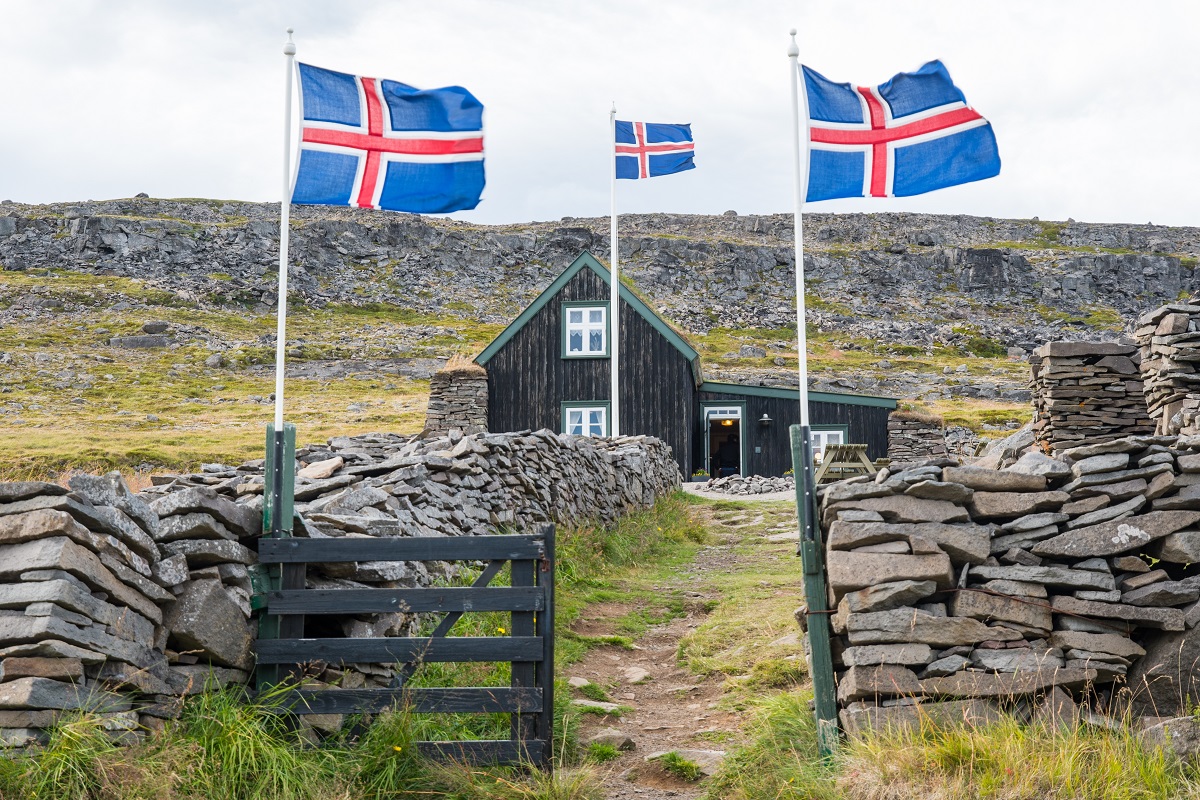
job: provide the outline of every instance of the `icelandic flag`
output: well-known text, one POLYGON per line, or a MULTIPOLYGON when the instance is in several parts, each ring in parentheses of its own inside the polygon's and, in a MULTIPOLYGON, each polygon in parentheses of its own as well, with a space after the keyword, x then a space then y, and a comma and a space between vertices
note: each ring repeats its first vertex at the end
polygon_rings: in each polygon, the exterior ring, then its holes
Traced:
POLYGON ((299 63, 301 94, 301 150, 292 201, 299 204, 341 205, 421 213, 444 213, 477 207, 485 183, 481 103, 467 90, 456 86, 422 91, 403 83, 347 74, 299 63))
POLYGON ((848 83, 835 83, 806 66, 802 67, 809 119, 809 175, 806 200, 811 201, 850 197, 909 196, 996 176, 1000 171, 1000 159, 991 124, 967 105, 964 95, 953 83, 944 65, 935 59, 913 73, 901 73, 877 87, 853 87, 848 83))
POLYGON ((637 179, 661 176, 694 169, 694 146, 690 124, 665 124, 623 121, 617 120, 615 141, 616 179, 637 179))

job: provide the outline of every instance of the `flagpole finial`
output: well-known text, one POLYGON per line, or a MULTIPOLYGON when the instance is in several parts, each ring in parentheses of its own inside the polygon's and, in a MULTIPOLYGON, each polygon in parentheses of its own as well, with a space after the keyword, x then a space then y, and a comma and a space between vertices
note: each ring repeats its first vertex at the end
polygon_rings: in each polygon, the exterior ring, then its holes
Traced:
POLYGON ((788 57, 791 58, 798 57, 799 53, 799 49, 796 40, 797 30, 793 28, 788 32, 791 37, 791 41, 788 48, 788 57))
POLYGON ((292 39, 292 35, 294 31, 293 27, 286 29, 288 36, 288 41, 285 43, 283 53, 288 56, 292 56, 296 54, 296 46, 292 39))

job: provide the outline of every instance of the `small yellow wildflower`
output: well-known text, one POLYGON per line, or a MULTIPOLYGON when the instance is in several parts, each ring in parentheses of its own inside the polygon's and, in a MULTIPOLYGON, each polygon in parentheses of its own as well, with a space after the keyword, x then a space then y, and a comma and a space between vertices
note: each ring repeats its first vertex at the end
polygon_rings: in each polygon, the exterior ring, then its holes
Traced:
POLYGON ((403 748, 400 746, 393 746, 394 751, 398 752, 402 752, 403 748))
POLYGON ((498 634, 502 635, 506 633, 506 631, 504 627, 498 627, 497 630, 498 634))

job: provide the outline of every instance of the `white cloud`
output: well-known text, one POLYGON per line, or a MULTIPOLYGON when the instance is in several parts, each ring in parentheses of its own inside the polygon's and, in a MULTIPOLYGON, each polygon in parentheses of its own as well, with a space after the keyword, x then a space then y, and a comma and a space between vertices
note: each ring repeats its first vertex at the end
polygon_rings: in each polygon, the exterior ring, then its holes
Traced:
POLYGON ((489 223, 607 214, 607 110, 615 99, 622 118, 694 123, 698 169, 662 180, 621 183, 621 210, 696 213, 789 211, 791 207, 787 29, 799 28, 803 60, 834 79, 874 84, 935 57, 943 60, 974 106, 994 123, 1005 166, 1000 178, 905 200, 814 203, 811 211, 920 211, 987 215, 1197 225, 1200 107, 1194 99, 1200 68, 1193 44, 1200 8, 1183 0, 1158 0, 1133 6, 1108 0, 1015 1, 988 4, 943 0, 851 0, 817 5, 768 0, 733 3, 708 0, 569 2, 503 0, 292 2, 152 2, 148 0, 70 0, 53 3, 7 0, 0 35, 0 72, 6 75, 5 124, 0 130, 0 198, 42 202, 149 194, 269 200, 279 198, 284 27, 295 26, 301 58, 323 66, 402 80, 420 86, 464 84, 487 104, 488 189, 481 207, 455 216, 489 223))

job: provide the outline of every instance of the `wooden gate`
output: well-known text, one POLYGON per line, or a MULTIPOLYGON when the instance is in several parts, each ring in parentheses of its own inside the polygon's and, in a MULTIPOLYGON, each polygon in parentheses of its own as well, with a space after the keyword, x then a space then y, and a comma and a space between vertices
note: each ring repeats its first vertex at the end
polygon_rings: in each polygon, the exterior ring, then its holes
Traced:
POLYGON ((259 541, 259 560, 274 570, 278 583, 264 596, 268 625, 256 643, 259 686, 270 685, 311 662, 403 664, 397 675, 398 688, 354 689, 294 689, 287 704, 294 714, 371 714, 399 707, 415 713, 510 713, 510 739, 419 743, 422 752, 432 757, 476 763, 551 765, 553 721, 554 525, 543 525, 537 534, 448 537, 344 538, 264 538, 259 541), (305 589, 306 564, 369 561, 483 561, 486 567, 471 587, 434 587, 410 589, 305 589), (304 615, 392 613, 445 613, 434 632, 428 637, 348 638, 304 638, 304 615), (510 687, 476 687, 410 688, 402 684, 421 662, 511 662, 510 687), (449 630, 465 612, 511 612, 509 635, 485 637, 449 637, 449 630), (511 563, 511 587, 488 586, 506 563, 511 563))

